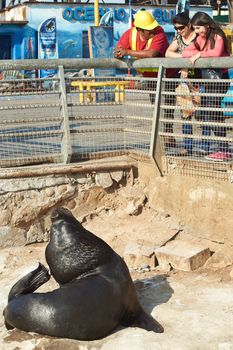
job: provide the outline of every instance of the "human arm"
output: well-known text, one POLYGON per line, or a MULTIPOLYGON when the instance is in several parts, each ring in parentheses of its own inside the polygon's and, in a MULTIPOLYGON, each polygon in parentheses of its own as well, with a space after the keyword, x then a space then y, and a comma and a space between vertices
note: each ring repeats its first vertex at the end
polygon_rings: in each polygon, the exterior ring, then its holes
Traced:
POLYGON ((148 41, 142 41, 138 35, 137 38, 137 50, 133 50, 130 46, 130 30, 124 33, 118 42, 116 49, 114 51, 114 56, 117 58, 123 57, 129 55, 136 58, 146 58, 159 57, 163 57, 168 46, 167 38, 162 28, 158 27, 155 32, 151 42, 147 49, 147 45, 148 41))
POLYGON ((130 32, 128 29, 121 37, 118 42, 117 45, 114 50, 114 57, 117 58, 121 58, 127 55, 127 50, 130 49, 130 43, 129 45, 130 38, 129 40, 130 32))
MULTIPOLYGON (((182 57, 188 58, 189 57, 192 64, 196 63, 195 62, 198 58, 215 57, 221 57, 225 51, 224 46, 224 42, 222 38, 218 35, 216 35, 215 38, 215 46, 212 50, 210 47, 210 41, 206 46, 206 48, 202 51, 198 51, 194 44, 189 45, 187 48, 185 48, 182 54, 182 57)), ((198 38, 199 39, 198 43, 200 47, 203 47, 205 43, 204 41, 198 38)))
POLYGON ((165 56, 165 57, 176 58, 181 58, 182 56, 182 54, 178 52, 177 52, 179 48, 177 40, 175 39, 170 45, 166 51, 165 56))
POLYGON ((114 51, 114 55, 117 59, 118 58, 126 56, 131 56, 137 58, 149 58, 161 56, 159 52, 156 50, 151 49, 141 50, 134 50, 128 49, 121 47, 117 47, 114 51))
POLYGON ((193 44, 195 43, 192 43, 184 49, 182 53, 182 57, 185 58, 189 58, 195 55, 201 51, 198 51, 195 45, 193 44))

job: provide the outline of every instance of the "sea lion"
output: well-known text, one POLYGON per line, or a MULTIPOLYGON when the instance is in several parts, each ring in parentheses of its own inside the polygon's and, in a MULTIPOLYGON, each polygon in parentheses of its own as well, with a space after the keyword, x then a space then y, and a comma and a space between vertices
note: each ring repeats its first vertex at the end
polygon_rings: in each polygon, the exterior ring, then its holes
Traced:
POLYGON ((46 282, 50 277, 48 270, 41 264, 36 269, 19 280, 12 288, 9 294, 8 303, 4 311, 5 322, 7 329, 16 328, 22 330, 51 336, 83 340, 94 340, 108 335, 119 326, 135 326, 143 328, 149 331, 163 332, 163 327, 142 309, 137 297, 136 291, 127 266, 122 258, 104 241, 85 229, 67 209, 63 208, 54 209, 51 216, 52 223, 50 231, 50 240, 46 248, 45 255, 52 275, 59 284, 59 288, 47 293, 33 293, 37 288, 46 282))

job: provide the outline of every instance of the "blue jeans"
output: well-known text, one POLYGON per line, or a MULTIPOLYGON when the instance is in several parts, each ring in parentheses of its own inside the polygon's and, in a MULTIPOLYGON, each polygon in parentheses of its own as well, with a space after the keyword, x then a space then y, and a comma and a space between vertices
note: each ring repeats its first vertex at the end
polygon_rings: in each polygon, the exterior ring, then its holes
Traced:
MULTIPOLYGON (((227 128, 223 126, 211 126, 203 125, 202 128, 202 135, 205 136, 211 136, 211 132, 213 131, 214 135, 218 137, 226 137, 227 133, 227 128)), ((213 122, 224 123, 225 119, 222 113, 223 112, 214 112, 210 111, 201 111, 201 120, 204 122, 213 122)), ((202 105, 206 107, 213 107, 217 108, 221 107, 221 98, 218 97, 206 96, 202 98, 202 105)), ((207 152, 211 151, 211 145, 215 142, 205 139, 204 138, 201 142, 201 148, 207 152)), ((227 152, 228 150, 228 143, 225 141, 220 140, 222 141, 218 141, 218 150, 223 152, 227 152)))
MULTIPOLYGON (((198 116, 198 120, 205 122, 213 122, 224 123, 225 119, 223 113, 220 111, 211 111, 211 109, 207 111, 199 111, 198 116)), ((218 137, 222 137, 223 138, 227 136, 227 128, 223 126, 212 126, 202 125, 202 136, 211 136, 211 132, 213 131, 214 135, 218 137)), ((221 108, 221 103, 222 97, 216 96, 201 96, 201 105, 204 107, 217 108, 221 108)), ((202 79, 209 79, 228 78, 228 75, 225 76, 220 69, 202 69, 202 79)), ((211 84, 205 83, 205 85, 201 86, 200 89, 207 93, 225 93, 228 88, 227 86, 223 87, 221 84, 217 85, 215 89, 211 88, 211 84)), ((211 146, 214 142, 207 139, 201 141, 201 148, 207 152, 211 151, 211 146)), ((228 142, 220 140, 222 141, 218 141, 218 150, 224 152, 228 152, 228 142)))
MULTIPOLYGON (((184 138, 184 147, 188 152, 189 153, 191 154, 192 153, 193 143, 193 139, 191 138, 184 138)), ((192 135, 193 133, 193 128, 191 124, 182 124, 182 133, 185 135, 192 135)))

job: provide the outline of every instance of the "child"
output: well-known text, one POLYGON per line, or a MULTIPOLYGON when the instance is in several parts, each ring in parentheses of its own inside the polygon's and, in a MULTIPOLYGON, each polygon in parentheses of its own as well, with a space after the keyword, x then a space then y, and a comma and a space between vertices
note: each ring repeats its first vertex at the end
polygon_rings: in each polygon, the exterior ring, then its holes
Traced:
MULTIPOLYGON (((189 57, 192 64, 194 64, 197 59, 209 57, 225 57, 230 55, 230 52, 225 34, 218 24, 207 14, 203 12, 197 12, 190 21, 197 36, 193 43, 182 51, 182 57, 189 57)), ((204 84, 205 88, 205 95, 202 99, 202 107, 212 107, 207 111, 202 111, 201 120, 205 122, 213 122, 224 123, 224 117, 222 112, 216 111, 211 111, 211 108, 221 108, 221 97, 212 96, 208 96, 209 94, 214 93, 222 94, 226 92, 228 87, 227 84, 216 84, 215 87, 212 81, 212 84, 204 84)), ((231 160, 232 156, 228 148, 228 143, 222 140, 219 144, 219 151, 209 154, 205 158, 210 160, 221 161, 231 160)), ((211 69, 202 69, 202 78, 207 79, 216 79, 227 78, 227 71, 220 69, 211 69)), ((212 126, 204 125, 202 128, 202 136, 210 136, 212 129, 216 137, 226 137, 226 127, 212 126)), ((211 145, 210 140, 206 139, 202 141, 202 149, 203 153, 211 153, 211 145)))

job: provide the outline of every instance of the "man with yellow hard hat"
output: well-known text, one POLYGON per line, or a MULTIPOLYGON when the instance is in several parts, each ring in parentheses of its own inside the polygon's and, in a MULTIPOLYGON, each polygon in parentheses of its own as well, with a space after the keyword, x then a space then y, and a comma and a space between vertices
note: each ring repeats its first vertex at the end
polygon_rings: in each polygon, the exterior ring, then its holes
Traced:
MULTIPOLYGON (((134 19, 134 26, 125 32, 120 38, 114 51, 115 58, 120 58, 124 56, 131 56, 138 59, 143 58, 164 57, 166 51, 169 45, 168 40, 165 33, 163 29, 154 18, 150 13, 144 10, 140 10, 135 14, 134 19)), ((142 75, 148 77, 153 77, 157 76, 157 71, 153 70, 146 70, 142 72, 142 75)))
MULTIPOLYGON (((125 56, 131 56, 137 59, 159 57, 164 57, 169 44, 165 33, 163 29, 149 12, 141 10, 134 15, 134 26, 125 32, 120 38, 114 51, 114 58, 121 58, 125 56)), ((139 70, 143 77, 157 77, 158 69, 150 68, 152 69, 143 69, 145 68, 139 70)), ((165 147, 175 147, 176 144, 174 136, 164 137, 165 143, 165 147)), ((156 91, 156 82, 149 81, 146 84, 145 88, 152 91, 156 91)), ((171 133, 173 132, 173 127, 172 123, 164 123, 164 131, 171 133)), ((166 76, 169 77, 175 76, 175 70, 166 70, 166 76)), ((165 118, 173 118, 170 110, 165 110, 165 118)), ((149 93, 151 103, 154 103, 155 99, 155 93, 149 93)))

